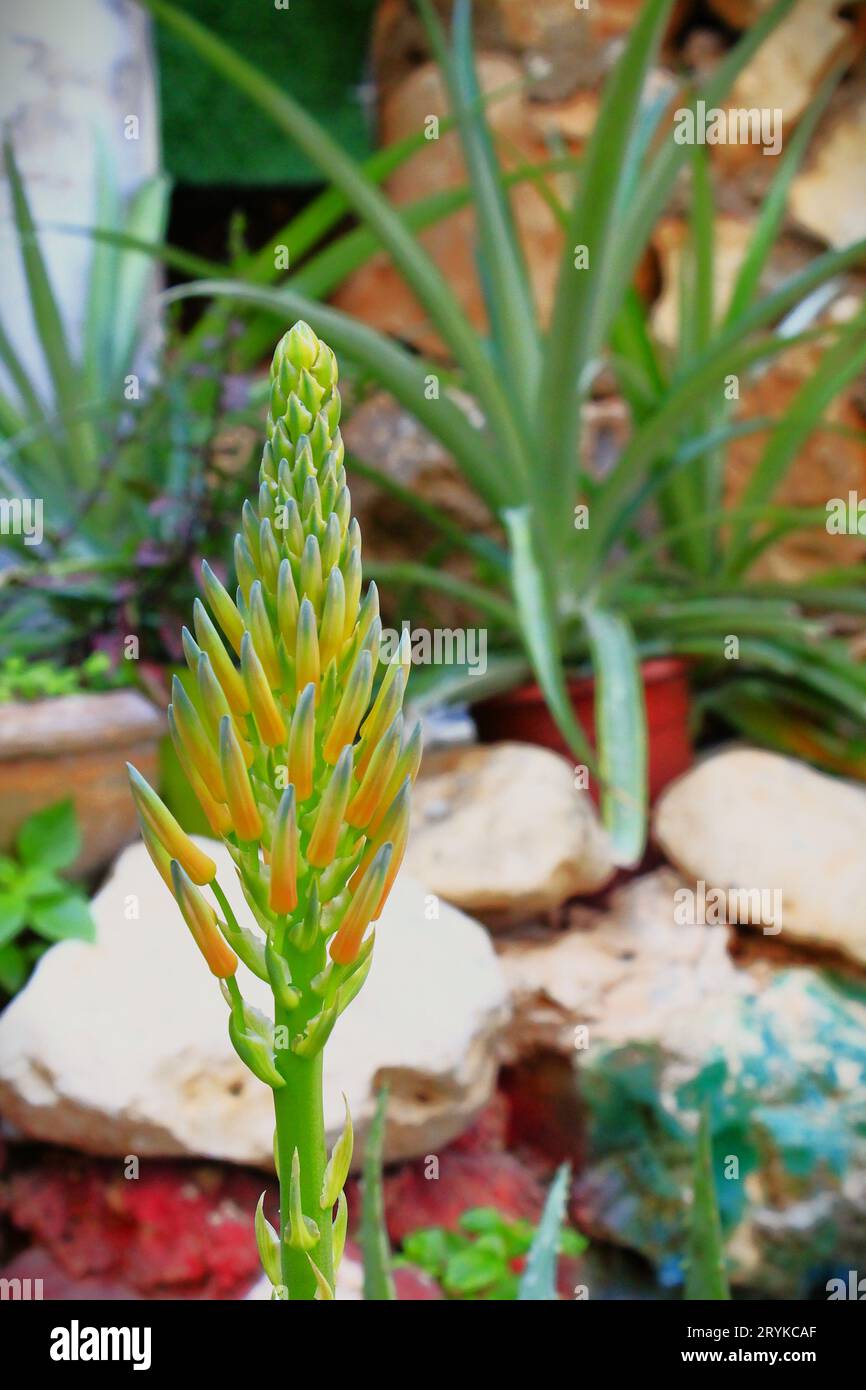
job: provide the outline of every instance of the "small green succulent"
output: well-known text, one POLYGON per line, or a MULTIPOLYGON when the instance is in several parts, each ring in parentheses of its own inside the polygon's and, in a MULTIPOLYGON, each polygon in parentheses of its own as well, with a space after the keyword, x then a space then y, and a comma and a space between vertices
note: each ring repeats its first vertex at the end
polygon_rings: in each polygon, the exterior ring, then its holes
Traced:
POLYGON ((61 666, 50 660, 28 661, 20 655, 10 656, 0 664, 0 704, 18 701, 30 701, 86 692, 104 691, 128 683, 128 677, 123 668, 115 671, 107 654, 99 651, 92 653, 78 666, 61 666))
MULTIPOLYGON (((536 1229, 529 1221, 510 1220, 494 1208, 481 1207, 466 1211, 460 1218, 458 1230, 452 1231, 439 1227, 424 1228, 412 1233, 405 1239, 398 1264, 421 1269, 438 1283, 449 1298, 491 1301, 517 1300, 520 1283, 520 1275, 536 1234, 536 1229)), ((581 1254, 587 1247, 587 1240, 572 1228, 564 1228, 560 1235, 559 1253, 574 1257, 581 1254)))
POLYGON ((45 944, 71 938, 94 940, 95 930, 87 899, 82 892, 59 876, 59 871, 69 866, 80 852, 80 835, 72 802, 66 799, 40 811, 25 820, 18 833, 14 855, 0 855, 0 989, 11 995, 24 983, 31 967, 46 948, 45 944), (36 934, 36 939, 28 938, 28 931, 36 934))

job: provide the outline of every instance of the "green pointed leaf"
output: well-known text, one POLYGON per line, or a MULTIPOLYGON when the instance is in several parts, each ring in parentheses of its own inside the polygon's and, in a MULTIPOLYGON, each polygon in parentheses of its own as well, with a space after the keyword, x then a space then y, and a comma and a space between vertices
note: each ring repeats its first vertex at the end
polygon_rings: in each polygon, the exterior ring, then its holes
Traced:
POLYGON ((382 1162, 388 1094, 387 1087, 383 1087, 378 1094, 375 1114, 368 1133, 364 1152, 360 1243, 363 1257, 363 1296, 366 1301, 391 1301, 396 1299, 391 1263, 391 1253, 385 1220, 382 1178, 382 1162))
POLYGON ((262 1192, 255 1212, 255 1232, 258 1250, 264 1271, 273 1286, 282 1285, 281 1261, 279 1235, 264 1215, 265 1192, 262 1192))
POLYGON ((289 1195, 289 1220, 287 1229, 284 1234, 285 1242, 293 1249, 310 1252, 316 1245, 320 1237, 319 1227, 315 1221, 303 1213, 300 1186, 300 1161, 297 1149, 293 1151, 289 1195))
POLYGON ((9 995, 15 994, 25 982, 29 971, 30 963, 26 954, 21 948, 13 943, 0 945, 0 988, 9 995))
POLYGON ((331 1209, 342 1192, 349 1172, 353 1149, 353 1131, 347 1098, 344 1092, 345 1122, 343 1130, 332 1151, 324 1175, 320 1204, 323 1210, 331 1209))
POLYGON ((559 1168, 547 1196, 544 1211, 527 1257, 518 1292, 518 1301, 549 1301, 557 1299, 556 1278, 558 1254, 562 1237, 562 1229, 570 1179, 570 1166, 565 1164, 559 1168))
POLYGON ((348 1206, 345 1192, 341 1191, 337 1199, 337 1213, 333 1223, 332 1232, 332 1260, 335 1277, 338 1273, 344 1250, 347 1232, 348 1218, 348 1206))
MULTIPOLYGON (((572 210, 554 297, 554 308, 543 362, 538 413, 541 430, 538 453, 545 465, 536 471, 551 532, 550 541, 555 555, 560 555, 572 540, 571 509, 577 499, 578 441, 587 367, 601 347, 600 297, 605 287, 603 267, 615 243, 615 222, 619 215, 623 183, 629 174, 628 149, 638 132, 641 94, 671 10, 672 0, 647 0, 640 10, 623 53, 604 88, 601 107, 584 159, 579 190, 572 210), (575 267, 576 247, 588 248, 589 267, 575 267)), ((621 299, 629 282, 626 278, 619 290, 621 299)))
POLYGON ((689 1241, 689 1259, 684 1297, 688 1300, 728 1300, 730 1296, 725 1266, 724 1248, 714 1180, 709 1105, 706 1101, 701 1111, 695 1154, 689 1241))
POLYGON ((18 854, 25 865, 36 865, 48 869, 66 868, 80 853, 81 839, 73 803, 68 799, 56 803, 32 815, 20 828, 17 839, 18 854))
POLYGON ((28 904, 26 898, 15 888, 0 894, 0 946, 4 946, 18 934, 26 923, 28 904))
POLYGON ((592 767, 595 761, 587 740, 574 712, 565 681, 555 619, 544 576, 537 560, 529 507, 505 510, 504 517, 512 547, 512 583, 525 647, 535 675, 559 729, 574 755, 592 767))
POLYGON ((631 867, 639 863, 645 847, 647 818, 647 736, 642 677, 633 635, 624 617, 594 608, 585 610, 584 618, 589 637, 595 680, 595 720, 602 791, 602 819, 610 837, 614 860, 618 865, 631 867))
POLYGON ((65 895, 56 899, 39 900, 30 905, 28 915, 30 924, 37 933, 53 941, 76 939, 91 942, 95 940, 96 932, 89 905, 84 897, 65 895))
POLYGON ((315 1263, 309 1254, 307 1257, 316 1282, 316 1290, 315 1299, 318 1301, 333 1301, 335 1296, 334 1291, 327 1279, 315 1263))

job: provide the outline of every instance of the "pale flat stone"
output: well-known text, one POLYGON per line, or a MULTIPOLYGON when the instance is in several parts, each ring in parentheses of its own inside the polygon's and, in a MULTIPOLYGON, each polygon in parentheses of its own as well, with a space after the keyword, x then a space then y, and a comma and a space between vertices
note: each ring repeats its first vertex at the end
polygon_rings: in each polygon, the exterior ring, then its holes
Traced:
POLYGON ((652 832, 665 854, 692 886, 702 879, 708 889, 760 890, 781 893, 781 933, 775 933, 775 922, 742 923, 762 930, 769 926, 780 941, 805 942, 839 950, 863 964, 866 960, 866 790, 816 771, 801 762, 770 752, 737 746, 707 758, 666 790, 656 806, 652 832))
POLYGON ((432 891, 495 926, 554 909, 573 896, 599 891, 615 873, 609 845, 587 791, 575 789, 573 770, 563 758, 543 748, 517 742, 458 749, 436 761, 435 771, 420 778, 413 797, 413 819, 406 864, 432 891))
POLYGON ((820 138, 815 141, 808 163, 792 182, 789 201, 792 217, 806 230, 832 247, 844 247, 866 235, 866 214, 862 192, 866 170, 866 85, 861 82, 839 106, 834 119, 823 126, 820 138))
MULTIPOLYGON (((71 941, 55 945, 43 959, 29 984, 0 1017, 0 1113, 26 1135, 98 1154, 207 1157, 271 1167, 273 1122, 271 1091, 248 1072, 233 1051, 227 1035, 227 1009, 176 908, 140 843, 125 851, 93 905, 98 937, 95 945, 71 941), (126 919, 138 902, 138 920, 126 919)), ((445 903, 438 905, 438 920, 426 919, 430 907, 423 887, 406 873, 400 875, 378 927, 374 964, 366 986, 338 1022, 325 1053, 326 1125, 333 1140, 344 1123, 341 1091, 346 1091, 358 1137, 355 1155, 360 1156, 377 1089, 386 1081, 391 1089, 386 1155, 390 1159, 433 1153, 462 1131, 488 1099, 495 1081, 498 1042, 507 1014, 504 980, 485 929, 445 903)), ((241 922, 249 919, 229 856, 221 845, 201 841, 218 863, 218 876, 241 922)), ((241 966, 238 976, 245 998, 270 1012, 270 991, 241 966)))
POLYGON ((682 882, 667 867, 630 882, 613 892, 607 909, 581 908, 573 925, 562 933, 540 932, 500 942, 500 957, 511 994, 513 1015, 508 1035, 509 1054, 517 1057, 545 1049, 571 1055, 595 1044, 664 1041, 684 1057, 707 1047, 710 1032, 722 1044, 736 1010, 736 1001, 754 988, 748 977, 734 966, 727 952, 728 927, 679 925, 674 917, 675 895, 682 882), (581 1038, 575 1034, 578 1027, 588 1030, 581 1038))

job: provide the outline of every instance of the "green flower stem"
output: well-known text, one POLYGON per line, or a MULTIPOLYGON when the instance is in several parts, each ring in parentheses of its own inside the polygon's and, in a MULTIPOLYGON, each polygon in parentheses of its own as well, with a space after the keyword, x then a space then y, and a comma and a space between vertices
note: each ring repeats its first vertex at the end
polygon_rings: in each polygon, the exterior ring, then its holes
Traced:
MULTIPOLYGON (((320 1231, 320 1240, 309 1255, 333 1288, 332 1211, 320 1211, 320 1198, 327 1159, 322 1098, 322 1050, 311 1060, 286 1051, 278 1054, 277 1066, 287 1085, 274 1091, 280 1197, 280 1224, 282 1275, 290 1300, 313 1300, 316 1293, 316 1281, 307 1253, 290 1247, 285 1239, 290 1227, 289 1202, 293 1152, 297 1149, 300 1162, 301 1201, 305 1213, 314 1216, 320 1231)), ((297 1027, 290 1011, 282 1010, 278 1005, 276 1012, 276 1026, 297 1027)))

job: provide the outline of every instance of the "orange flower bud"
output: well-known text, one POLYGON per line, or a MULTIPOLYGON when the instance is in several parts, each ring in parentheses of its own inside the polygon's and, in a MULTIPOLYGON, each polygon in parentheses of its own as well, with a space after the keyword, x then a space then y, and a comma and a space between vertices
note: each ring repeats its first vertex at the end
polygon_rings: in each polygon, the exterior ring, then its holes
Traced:
POLYGON ((277 613, 279 630, 287 653, 292 654, 295 650, 299 603, 290 562, 287 558, 283 558, 279 568, 277 590, 277 613))
POLYGON ((319 636, 320 660, 322 669, 327 669, 330 661, 338 656, 343 642, 343 631, 345 619, 345 587, 342 573, 335 565, 330 571, 326 587, 319 636))
POLYGON ((362 651, 347 680, 342 698, 323 746, 323 756, 328 763, 334 764, 343 747, 352 743, 369 702, 373 677, 373 663, 370 651, 362 651))
POLYGON ((352 747, 345 747, 342 751, 323 794, 306 854, 307 862, 314 867, 326 867, 335 856, 351 787, 352 775, 352 747))
POLYGON ((139 814, 172 858, 177 859, 193 881, 201 885, 211 882, 216 873, 216 865, 212 859, 196 846, 155 792, 137 770, 128 762, 127 767, 132 792, 139 814))
POLYGON ((354 893, 338 930, 330 943, 329 952, 333 960, 339 964, 349 964, 357 957, 365 931, 372 919, 375 908, 381 897, 391 861, 392 849, 390 843, 382 846, 354 893))
POLYGON ((311 795, 313 788, 314 744, 315 730, 315 687, 311 681, 304 689, 297 703, 292 721, 289 746, 289 781, 295 788, 298 801, 304 801, 311 795))
POLYGON ((174 887, 171 870, 172 857, 155 834, 144 816, 139 816, 139 824, 143 842, 154 865, 170 892, 174 895, 174 887))
POLYGON ((315 610, 309 598, 305 597, 301 600, 298 618, 296 644, 296 689, 301 692, 310 682, 318 689, 320 677, 320 658, 315 610))
POLYGON ((371 758, 358 790, 347 808, 346 822, 354 827, 361 829, 365 827, 378 807, 397 762, 402 735, 403 717, 399 712, 376 748, 371 758))
POLYGON ((220 728, 220 761, 226 794, 226 800, 235 831, 242 842, 248 842, 258 839, 262 830, 262 822, 252 791, 244 759, 231 720, 224 716, 220 728))
POLYGON ((185 921, 197 945, 213 974, 221 979, 235 974, 238 962, 237 958, 220 933, 213 910, 185 873, 177 861, 173 860, 171 866, 174 895, 185 921))
POLYGON ((413 784, 420 766, 422 751, 422 727, 419 720, 415 725, 400 754, 378 807, 369 824, 367 833, 371 836, 376 834, 397 795, 407 778, 413 784))
POLYGON ((282 914, 293 912, 298 900, 297 886, 298 832, 296 814, 296 800, 294 788, 290 786, 283 794, 274 822, 272 838, 269 904, 273 911, 282 914))
POLYGON ((194 600, 194 626, 199 645, 209 656, 217 679, 222 687, 231 708, 236 716, 243 716, 249 712, 249 702, 243 682, 240 675, 227 654, 216 630, 199 599, 194 600))
POLYGON ((360 593, 362 582, 362 568, 359 550, 353 549, 349 554, 344 566, 344 580, 346 595, 344 628, 343 629, 343 641, 347 640, 352 634, 359 611, 360 593))
POLYGON ((226 801, 225 788, 218 758, 196 710, 177 676, 172 680, 172 709, 179 736, 189 758, 214 798, 218 801, 226 801))
POLYGON ((405 684, 403 668, 398 665, 390 665, 375 703, 363 726, 361 744, 357 761, 357 769, 360 775, 364 774, 383 734, 401 709, 405 684))
POLYGON ((266 587, 270 593, 275 594, 277 590, 279 568, 281 561, 280 549, 277 544, 270 519, 266 515, 262 520, 260 525, 259 538, 261 562, 261 573, 266 587))
POLYGON ((314 608, 318 611, 321 602, 323 587, 323 580, 321 554, 318 541, 315 535, 308 535, 302 553, 300 569, 300 580, 301 594, 309 599, 314 608))
POLYGON ((261 582, 257 580, 251 587, 249 601, 249 626, 253 644, 273 690, 279 690, 282 683, 282 674, 274 642, 261 582))
POLYGON ((227 834, 232 830, 231 820, 226 805, 214 799, 189 758, 177 729, 172 708, 168 708, 167 716, 171 738, 181 767, 194 792, 213 832, 218 838, 227 834))
POLYGON ((258 577, 252 556, 242 534, 238 533, 235 537, 234 546, 234 556, 235 570, 240 590, 245 600, 249 600, 249 594, 252 584, 258 577))
POLYGON ((388 842, 397 845, 401 842, 402 837, 408 830, 410 804, 411 780, 407 777, 394 800, 388 808, 379 828, 375 834, 370 834, 363 857, 350 882, 349 888, 353 888, 360 882, 381 846, 388 842))
POLYGON ((241 666, 249 697, 254 719, 263 742, 271 748, 286 742, 287 731, 283 717, 273 697, 262 665, 254 648, 250 634, 245 633, 241 648, 241 666))

